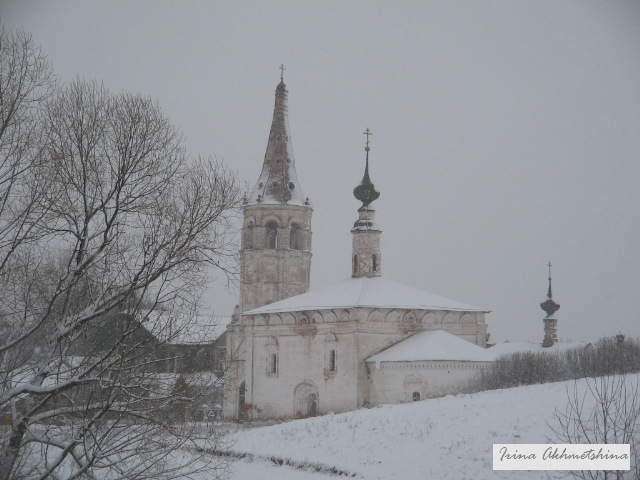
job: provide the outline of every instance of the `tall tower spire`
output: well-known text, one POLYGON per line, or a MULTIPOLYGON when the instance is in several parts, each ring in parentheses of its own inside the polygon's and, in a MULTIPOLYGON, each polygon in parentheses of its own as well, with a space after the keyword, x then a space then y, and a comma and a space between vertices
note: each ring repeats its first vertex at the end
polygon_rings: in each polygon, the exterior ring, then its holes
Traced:
POLYGON ((557 335, 557 324, 558 320, 554 317, 555 312, 559 310, 560 305, 554 302, 552 298, 552 284, 551 269, 552 265, 550 261, 548 264, 549 272, 548 280, 549 282, 549 286, 546 300, 540 304, 541 307, 547 314, 543 321, 544 323, 544 331, 545 333, 543 343, 543 347, 550 347, 558 342, 557 335))
POLYGON ((287 91, 283 79, 284 65, 280 65, 280 82, 276 87, 274 112, 261 174, 256 184, 246 199, 243 211, 242 245, 240 252, 241 281, 239 311, 243 312, 308 291, 311 259, 311 218, 312 210, 309 200, 304 197, 297 178, 288 121, 287 102, 287 91))
POLYGON ((360 184, 353 189, 354 197, 362 202, 362 206, 358 209, 359 217, 351 230, 353 236, 352 259, 352 277, 372 277, 381 275, 380 231, 375 224, 375 210, 369 205, 381 195, 375 188, 369 177, 369 165, 370 137, 372 133, 368 127, 363 133, 367 136, 365 149, 366 153, 365 170, 363 178, 360 184))
POLYGON ((307 201, 304 196, 297 177, 288 120, 288 92, 283 79, 284 65, 280 65, 280 83, 276 86, 274 112, 261 174, 256 184, 247 199, 248 203, 289 203, 304 205, 307 201))

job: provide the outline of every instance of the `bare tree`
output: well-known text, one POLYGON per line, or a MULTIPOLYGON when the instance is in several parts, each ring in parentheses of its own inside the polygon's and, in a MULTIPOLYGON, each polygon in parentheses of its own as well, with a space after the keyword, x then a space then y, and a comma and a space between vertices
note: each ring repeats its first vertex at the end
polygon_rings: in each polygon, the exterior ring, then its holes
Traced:
POLYGON ((43 180, 35 173, 42 161, 41 151, 42 147, 39 126, 39 115, 46 99, 53 93, 55 86, 51 69, 46 59, 39 49, 33 45, 30 35, 22 31, 8 33, 0 24, 0 273, 17 246, 38 236, 38 221, 44 214, 36 196, 44 190, 40 184, 43 180))
POLYGON ((100 84, 78 80, 53 94, 50 69, 27 35, 0 33, 1 136, 0 195, 0 323, 0 480, 29 478, 89 478, 134 479, 186 478, 194 468, 208 468, 213 478, 216 468, 194 455, 217 437, 199 435, 194 423, 174 421, 170 412, 187 400, 182 389, 166 388, 162 381, 163 349, 158 345, 175 335, 155 312, 182 312, 184 325, 197 306, 211 266, 230 274, 236 247, 230 223, 240 200, 236 177, 215 161, 188 158, 179 135, 154 101, 136 94, 112 94, 100 84), (187 457, 175 453, 182 448, 190 451, 187 457))
POLYGON ((568 390, 568 400, 566 408, 555 412, 556 424, 552 427, 557 439, 561 443, 608 444, 631 444, 631 471, 591 471, 587 470, 571 472, 574 477, 587 480, 606 479, 640 479, 640 464, 637 459, 640 452, 640 389, 639 374, 592 377, 575 383, 573 389, 568 390))

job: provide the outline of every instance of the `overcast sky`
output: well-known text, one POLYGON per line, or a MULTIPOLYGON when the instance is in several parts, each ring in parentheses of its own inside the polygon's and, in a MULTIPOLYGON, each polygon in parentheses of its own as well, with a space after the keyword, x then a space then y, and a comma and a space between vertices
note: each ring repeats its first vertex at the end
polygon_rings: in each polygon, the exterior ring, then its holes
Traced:
MULTIPOLYGON (((591 340, 620 332, 640 337, 640 1, 348 1, 169 2, 165 1, 44 2, 5 0, 0 5, 0 19, 11 29, 23 26, 47 54, 61 80, 98 79, 113 91, 130 90, 157 98, 167 115, 183 131, 190 152, 224 159, 252 187, 259 175, 267 142, 280 63, 286 64, 285 79, 289 92, 289 118, 299 181, 313 203, 312 289, 350 276, 351 232, 359 204, 351 194, 363 175, 365 128, 372 128, 370 177, 382 195, 374 204, 382 235, 383 276, 492 311, 487 318, 493 341, 542 341, 544 314, 539 306, 547 291, 547 261, 553 262, 554 298, 562 306, 558 313, 560 340, 591 340)), ((231 313, 238 296, 214 281, 206 300, 218 314, 231 313)))

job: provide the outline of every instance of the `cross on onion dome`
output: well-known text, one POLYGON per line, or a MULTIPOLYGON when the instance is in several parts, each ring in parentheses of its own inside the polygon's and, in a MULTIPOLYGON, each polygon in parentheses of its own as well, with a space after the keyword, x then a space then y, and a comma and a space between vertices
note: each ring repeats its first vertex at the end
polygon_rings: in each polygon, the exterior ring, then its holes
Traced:
POLYGON ((368 170, 369 164, 369 160, 368 158, 370 149, 369 144, 369 137, 373 134, 368 127, 363 133, 367 137, 365 149, 366 153, 366 157, 365 172, 362 180, 360 184, 356 186, 353 192, 355 198, 363 203, 362 208, 367 207, 380 196, 379 192, 375 190, 373 183, 371 183, 368 170))
POLYGON ((555 312, 559 310, 560 305, 553 301, 552 296, 552 288, 551 267, 552 265, 550 261, 548 264, 549 272, 549 278, 548 276, 549 286, 547 296, 547 300, 541 303, 540 306, 547 314, 547 318, 551 317, 555 312))

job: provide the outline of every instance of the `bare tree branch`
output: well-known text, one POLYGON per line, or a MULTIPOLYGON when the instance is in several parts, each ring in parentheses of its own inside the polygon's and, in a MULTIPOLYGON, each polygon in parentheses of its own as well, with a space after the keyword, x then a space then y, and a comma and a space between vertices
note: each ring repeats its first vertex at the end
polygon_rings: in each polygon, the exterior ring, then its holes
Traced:
POLYGON ((24 33, 10 34, 0 29, 0 291, 0 420, 9 426, 0 430, 0 480, 19 478, 75 478, 152 479, 177 478, 201 462, 169 463, 162 460, 177 449, 188 448, 194 456, 198 440, 217 442, 218 438, 194 423, 174 420, 175 412, 184 411, 184 405, 214 388, 216 379, 201 387, 165 388, 163 368, 177 356, 169 344, 178 332, 157 313, 182 314, 183 325, 195 314, 211 268, 230 277, 235 271, 235 240, 230 227, 241 201, 236 177, 216 161, 189 158, 180 135, 153 100, 140 95, 110 93, 103 85, 78 79, 63 88, 57 88, 45 58, 24 33))

